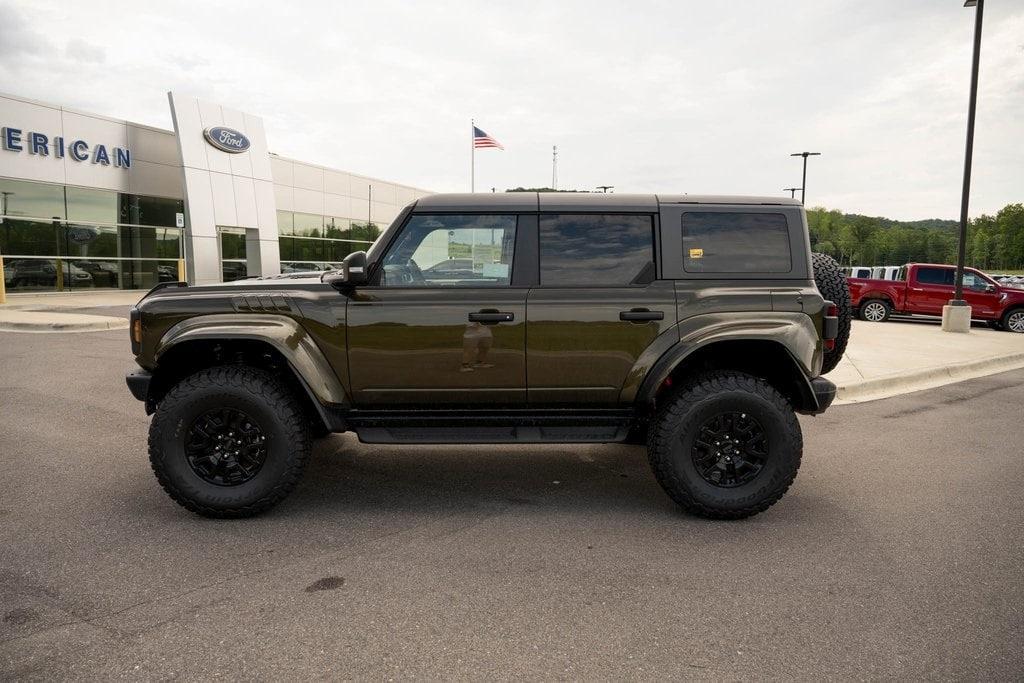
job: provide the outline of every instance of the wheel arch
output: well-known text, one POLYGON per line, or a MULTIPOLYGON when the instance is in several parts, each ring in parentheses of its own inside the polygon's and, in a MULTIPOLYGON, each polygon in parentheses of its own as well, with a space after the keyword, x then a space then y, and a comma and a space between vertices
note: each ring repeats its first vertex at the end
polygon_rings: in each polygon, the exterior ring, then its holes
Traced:
POLYGON ((894 308, 894 301, 892 296, 888 293, 880 291, 869 291, 871 292, 866 292, 860 296, 857 306, 858 309, 868 302, 874 300, 881 300, 888 304, 890 308, 894 308))
POLYGON ((679 344, 664 355, 646 377, 637 395, 637 404, 650 412, 657 408, 659 396, 697 375, 718 370, 743 372, 764 379, 786 397, 797 412, 812 413, 818 410, 818 402, 806 372, 792 352, 780 341, 757 336, 743 337, 737 336, 724 339, 713 339, 693 345, 679 344))
POLYGON ((169 329, 155 349, 153 375, 146 411, 152 412, 164 394, 185 376, 214 365, 247 364, 271 370, 280 375, 306 405, 312 417, 319 417, 330 431, 339 431, 341 427, 336 412, 349 404, 347 394, 333 369, 315 342, 295 320, 284 316, 268 315, 209 315, 186 319, 169 329))

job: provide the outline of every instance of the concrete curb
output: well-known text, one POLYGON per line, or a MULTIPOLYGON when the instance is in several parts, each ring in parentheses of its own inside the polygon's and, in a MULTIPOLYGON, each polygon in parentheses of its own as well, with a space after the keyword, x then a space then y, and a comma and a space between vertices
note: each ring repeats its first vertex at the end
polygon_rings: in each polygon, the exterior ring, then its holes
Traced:
POLYGON ((127 319, 100 316, 65 314, 48 314, 44 316, 25 317, 21 316, 0 316, 0 331, 23 333, 64 333, 87 332, 127 329, 130 325, 127 319))
POLYGON ((835 405, 853 404, 886 398, 1012 370, 1024 368, 1024 352, 1020 352, 938 367, 928 368, 906 373, 891 375, 838 386, 835 405))

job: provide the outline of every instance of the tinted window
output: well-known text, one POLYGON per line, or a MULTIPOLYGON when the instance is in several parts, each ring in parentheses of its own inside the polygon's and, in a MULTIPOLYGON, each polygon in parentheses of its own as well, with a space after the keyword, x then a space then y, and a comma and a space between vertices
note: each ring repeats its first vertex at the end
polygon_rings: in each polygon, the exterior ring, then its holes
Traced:
POLYGON ((952 269, 932 268, 917 268, 917 281, 922 284, 943 285, 953 286, 955 277, 955 273, 952 269))
POLYGON ((650 282, 654 278, 653 234, 653 219, 648 215, 559 214, 540 216, 540 278, 542 286, 578 286, 582 285, 611 287, 650 282))
POLYGON ((388 287, 483 287, 506 286, 510 283, 517 221, 513 215, 414 215, 410 219, 384 259, 381 285, 388 287))
POLYGON ((67 213, 69 220, 94 222, 114 224, 120 222, 129 222, 124 220, 119 220, 118 193, 99 190, 71 187, 66 187, 67 213))
POLYGON ((65 218, 64 186, 0 179, 0 215, 13 216, 36 217, 45 219, 60 218, 65 218))
POLYGON ((119 198, 120 204, 120 222, 142 225, 176 227, 176 213, 184 213, 184 204, 182 200, 136 195, 120 194, 119 198))
POLYGON ((684 270, 691 273, 786 273, 792 270, 790 244, 787 222, 784 214, 721 212, 689 212, 682 215, 684 270))

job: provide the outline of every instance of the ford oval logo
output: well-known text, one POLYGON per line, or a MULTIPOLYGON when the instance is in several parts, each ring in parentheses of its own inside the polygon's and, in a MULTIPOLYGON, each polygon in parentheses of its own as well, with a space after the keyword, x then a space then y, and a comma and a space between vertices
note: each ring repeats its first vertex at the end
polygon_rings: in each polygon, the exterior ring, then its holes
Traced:
POLYGON ((225 152, 232 153, 241 153, 247 151, 250 146, 250 141, 245 135, 234 129, 221 126, 206 128, 204 131, 204 136, 211 145, 225 152))

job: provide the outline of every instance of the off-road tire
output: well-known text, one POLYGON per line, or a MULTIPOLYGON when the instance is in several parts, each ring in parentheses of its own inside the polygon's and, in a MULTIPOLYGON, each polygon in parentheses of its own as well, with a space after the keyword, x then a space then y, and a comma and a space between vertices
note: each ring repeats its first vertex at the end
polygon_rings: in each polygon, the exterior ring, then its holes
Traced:
POLYGON ((882 299, 870 299, 861 302, 861 306, 859 310, 859 315, 861 319, 870 322, 884 322, 888 320, 891 314, 891 305, 886 301, 882 299), (884 310, 881 317, 871 318, 867 311, 876 310, 875 307, 880 305, 884 310))
POLYGON ((785 397, 765 381, 744 373, 717 371, 698 377, 669 397, 661 406, 649 432, 648 455, 654 475, 667 494, 687 512, 714 519, 740 519, 762 512, 779 500, 793 482, 800 465, 802 453, 802 432, 792 407, 785 397), (743 411, 759 421, 767 435, 767 457, 762 468, 752 480, 732 488, 723 488, 708 482, 697 470, 691 451, 700 425, 719 413, 743 411))
POLYGON ((842 358, 848 343, 851 328, 852 304, 849 288, 846 278, 836 261, 830 256, 820 253, 812 253, 812 262, 814 277, 818 290, 825 299, 833 302, 838 308, 838 333, 832 350, 825 349, 821 374, 828 373, 837 366, 842 358))
POLYGON ((207 517, 236 518, 251 516, 267 510, 285 498, 298 482, 311 450, 307 417, 300 404, 284 383, 264 370, 243 366, 221 366, 200 371, 180 381, 162 399, 151 423, 149 435, 150 462, 158 481, 172 499, 190 511, 207 517), (217 485, 202 479, 190 466, 185 455, 185 437, 194 419, 206 411, 222 407, 234 408, 247 413, 265 434, 267 447, 265 462, 253 478, 238 485, 217 485))

